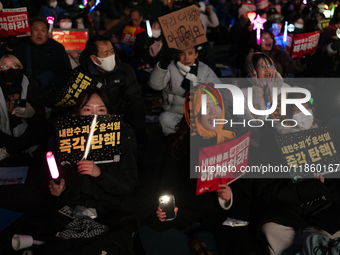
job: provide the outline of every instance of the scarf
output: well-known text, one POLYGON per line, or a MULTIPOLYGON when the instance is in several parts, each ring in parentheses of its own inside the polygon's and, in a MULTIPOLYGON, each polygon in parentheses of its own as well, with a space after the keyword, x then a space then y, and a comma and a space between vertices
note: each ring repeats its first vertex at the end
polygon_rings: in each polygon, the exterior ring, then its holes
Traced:
POLYGON ((221 93, 213 88, 215 84, 211 82, 207 82, 198 85, 187 94, 186 99, 184 105, 184 113, 188 124, 192 130, 192 136, 199 135, 204 138, 208 138, 217 137, 217 144, 223 143, 233 139, 236 137, 234 132, 227 130, 223 130, 223 124, 219 124, 215 130, 206 130, 202 125, 200 120, 201 112, 201 98, 202 94, 206 94, 206 90, 210 92, 207 96, 213 95, 214 98, 220 102, 222 108, 222 112, 221 119, 225 119, 225 111, 223 103, 223 99, 221 93))
POLYGON ((186 90, 184 96, 187 95, 187 94, 191 87, 191 82, 193 82, 193 86, 195 86, 197 82, 198 63, 198 59, 196 59, 194 64, 191 66, 186 66, 181 63, 178 61, 176 64, 179 71, 184 77, 183 82, 182 80, 181 87, 186 90))
MULTIPOLYGON (((25 131, 28 125, 26 121, 22 118, 23 123, 21 124, 16 126, 11 133, 9 117, 7 111, 6 101, 4 97, 4 94, 0 86, 0 131, 9 135, 13 135, 14 137, 18 137, 22 135, 25 131)), ((22 88, 21 95, 21 99, 27 99, 27 95, 29 82, 28 78, 24 75, 21 84, 22 88)))
POLYGON ((252 94, 253 105, 255 109, 260 110, 264 110, 267 108, 263 109, 263 102, 266 108, 268 103, 268 102, 272 103, 272 91, 273 87, 277 87, 278 91, 279 92, 283 84, 283 80, 281 76, 274 67, 273 76, 271 79, 261 78, 257 78, 257 74, 255 68, 252 64, 248 64, 248 78, 252 86, 253 93, 252 94))
POLYGON ((159 52, 162 48, 163 44, 161 40, 159 41, 155 41, 149 48, 149 52, 151 57, 155 57, 159 52))

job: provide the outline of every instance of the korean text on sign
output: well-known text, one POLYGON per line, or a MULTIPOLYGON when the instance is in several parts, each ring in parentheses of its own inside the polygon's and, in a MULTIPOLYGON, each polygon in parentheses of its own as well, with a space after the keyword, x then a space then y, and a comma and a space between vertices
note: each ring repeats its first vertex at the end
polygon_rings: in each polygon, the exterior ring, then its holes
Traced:
POLYGON ((0 13, 0 36, 7 37, 11 35, 15 35, 19 37, 24 36, 29 36, 31 33, 30 27, 28 19, 28 15, 26 7, 22 7, 24 8, 8 9, 3 9, 0 13))
POLYGON ((316 51, 318 44, 320 36, 320 31, 316 31, 316 32, 305 33, 301 34, 296 34, 293 39, 293 43, 291 49, 291 57, 292 59, 297 58, 302 58, 304 55, 312 53, 316 51))
POLYGON ((169 48, 175 48, 183 50, 205 42, 207 41, 199 16, 199 13, 195 4, 172 13, 159 17, 159 21, 165 36, 169 48))

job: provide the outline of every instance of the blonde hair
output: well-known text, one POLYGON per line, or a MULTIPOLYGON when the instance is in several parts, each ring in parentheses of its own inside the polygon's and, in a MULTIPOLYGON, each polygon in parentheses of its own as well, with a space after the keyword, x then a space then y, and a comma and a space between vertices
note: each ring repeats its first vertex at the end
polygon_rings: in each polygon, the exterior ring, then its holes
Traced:
POLYGON ((22 64, 18 58, 11 54, 5 54, 5 55, 1 57, 0 62, 1 67, 3 64, 3 62, 5 58, 10 58, 15 66, 16 65, 17 65, 21 68, 19 69, 23 69, 23 65, 22 64))

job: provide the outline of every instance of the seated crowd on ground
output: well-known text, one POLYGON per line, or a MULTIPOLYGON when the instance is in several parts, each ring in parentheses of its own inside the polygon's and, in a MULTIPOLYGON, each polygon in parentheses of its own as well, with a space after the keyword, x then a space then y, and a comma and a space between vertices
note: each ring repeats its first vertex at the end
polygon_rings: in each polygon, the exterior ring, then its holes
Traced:
MULTIPOLYGON (((228 184, 223 181, 212 191, 197 195, 200 177, 192 178, 202 149, 210 146, 221 147, 250 133, 246 155, 248 166, 287 166, 285 151, 278 146, 278 136, 293 140, 300 136, 323 130, 328 133, 311 142, 315 145, 327 140, 332 147, 315 147, 314 155, 329 155, 333 161, 323 163, 323 167, 338 164, 340 145, 340 120, 336 84, 340 74, 340 8, 338 0, 245 1, 221 0, 132 0, 124 1, 42 0, 38 1, 0 0, 0 9, 26 7, 31 34, 23 37, 1 33, 0 56, 0 168, 29 165, 27 184, 17 192, 14 185, 0 185, 1 198, 11 194, 11 198, 1 203, 0 208, 25 213, 22 218, 0 232, 0 254, 14 254, 10 242, 14 233, 28 235, 45 243, 25 248, 24 254, 198 254, 305 254, 313 234, 324 240, 340 238, 340 182, 335 173, 314 176, 294 183, 288 173, 277 175, 273 172, 249 173, 228 184), (207 41, 180 49, 168 47, 169 39, 165 34, 160 17, 178 11, 194 5, 207 41), (88 125, 90 144, 78 137, 69 142, 70 148, 82 143, 82 155, 71 162, 63 158, 59 144, 60 137, 68 137, 59 128, 72 122, 91 120, 98 125, 88 125), (65 49, 65 45, 54 39, 53 31, 88 31, 86 44, 82 50, 65 49), (98 154, 88 159, 89 151, 98 143, 115 143, 115 149, 100 153, 110 155, 110 160, 98 160, 98 154), (50 151, 58 158, 59 178, 51 178, 45 155, 50 151), (93 135, 104 129, 99 120, 116 120, 113 133, 93 135), (73 219, 60 212, 67 207, 73 209, 73 219), (162 206, 164 197, 175 204, 170 209, 162 206), (19 193, 26 189, 32 196, 26 201, 19 193), (132 36, 125 31, 131 27, 139 32, 132 36), (79 79, 86 79, 85 83, 72 87, 79 79), (306 91, 311 92, 311 100, 305 100, 306 91), (241 224, 235 228, 225 224, 241 224), (284 111, 284 102, 290 102, 284 111), (243 109, 243 115, 235 112, 243 109), (309 37, 308 32, 318 37, 309 37)), ((293 154, 295 169, 303 163, 307 164, 305 157, 312 149, 293 154)))

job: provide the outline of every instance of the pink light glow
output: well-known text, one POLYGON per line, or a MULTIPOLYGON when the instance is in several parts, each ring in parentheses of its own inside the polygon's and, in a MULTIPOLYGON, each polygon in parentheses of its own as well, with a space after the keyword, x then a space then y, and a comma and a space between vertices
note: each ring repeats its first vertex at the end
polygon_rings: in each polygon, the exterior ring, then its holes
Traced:
POLYGON ((253 20, 253 25, 254 23, 253 30, 254 30, 258 31, 257 32, 257 44, 260 45, 261 29, 263 30, 264 29, 263 25, 267 20, 260 17, 260 15, 258 14, 256 19, 253 20))
POLYGON ((59 177, 59 173, 58 168, 56 163, 55 158, 52 152, 50 150, 48 153, 47 151, 46 158, 49 168, 50 172, 53 179, 57 179, 59 177))
POLYGON ((53 24, 54 22, 54 17, 50 16, 49 16, 45 19, 47 19, 47 21, 49 24, 53 24))

